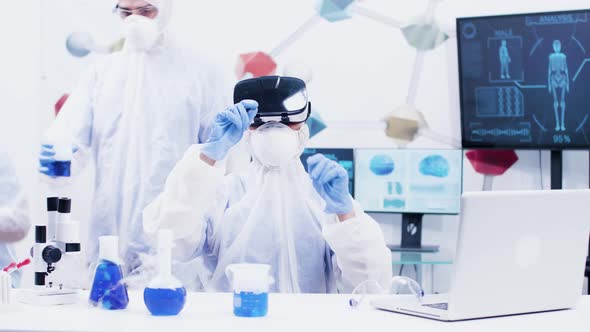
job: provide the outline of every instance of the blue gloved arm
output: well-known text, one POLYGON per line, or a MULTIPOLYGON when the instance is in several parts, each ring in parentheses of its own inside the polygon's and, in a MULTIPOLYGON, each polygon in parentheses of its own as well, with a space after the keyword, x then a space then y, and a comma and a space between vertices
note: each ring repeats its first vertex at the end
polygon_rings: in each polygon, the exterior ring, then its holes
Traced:
MULTIPOLYGON (((93 97, 96 93, 99 72, 106 70, 106 65, 101 63, 90 67, 82 74, 77 86, 72 92, 57 117, 45 133, 44 138, 45 143, 55 143, 62 139, 67 139, 71 142, 74 154, 72 162, 76 166, 71 168, 80 171, 84 168, 90 159, 91 151, 93 145, 92 134, 94 123, 94 113, 93 111, 95 102, 93 97)), ((55 148, 52 144, 41 145, 41 150, 39 158, 40 165, 39 172, 48 175, 48 168, 55 159, 55 148)))
POLYGON ((339 215, 346 215, 354 212, 352 196, 350 196, 348 186, 349 182, 348 173, 343 167, 336 162, 331 160, 321 154, 317 154, 309 157, 307 161, 310 175, 314 186, 317 191, 326 203, 326 207, 325 212, 339 215))
POLYGON ((229 150, 241 140, 244 133, 249 127, 257 113, 258 109, 258 102, 251 100, 244 100, 217 114, 213 123, 210 137, 203 146, 201 152, 207 157, 217 161, 225 159, 229 150))
POLYGON ((43 144, 42 143, 41 150, 39 157, 39 164, 40 162, 39 171, 42 175, 43 174, 50 176, 50 167, 51 163, 55 161, 54 156, 55 158, 55 153, 54 146, 49 144, 43 144))

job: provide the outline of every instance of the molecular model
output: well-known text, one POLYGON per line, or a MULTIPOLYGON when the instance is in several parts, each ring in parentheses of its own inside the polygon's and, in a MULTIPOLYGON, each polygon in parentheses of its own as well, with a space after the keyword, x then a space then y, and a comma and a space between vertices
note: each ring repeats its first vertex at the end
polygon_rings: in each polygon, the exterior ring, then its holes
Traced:
MULTIPOLYGON (((305 21, 302 25, 275 47, 267 53, 262 51, 240 54, 236 66, 235 72, 238 79, 257 77, 275 74, 277 67, 275 59, 316 25, 323 20, 332 23, 353 19, 354 15, 365 17, 393 28, 400 30, 409 45, 416 49, 416 53, 410 85, 405 104, 400 106, 386 118, 387 127, 386 134, 401 145, 405 145, 415 139, 419 132, 423 135, 427 135, 427 123, 422 113, 415 106, 416 94, 422 69, 425 53, 438 47, 448 40, 450 33, 443 32, 434 19, 436 7, 443 0, 430 0, 426 11, 412 22, 404 23, 366 8, 359 4, 360 0, 319 0, 316 6, 316 13, 305 21)), ((287 64, 284 74, 297 76, 308 82, 312 79, 311 70, 292 64, 287 64)), ((311 119, 310 126, 312 136, 327 127, 320 117, 311 119)), ((431 138, 449 142, 448 138, 439 136, 434 138, 435 133, 430 133, 431 138)), ((458 145, 455 141, 448 145, 458 145)))

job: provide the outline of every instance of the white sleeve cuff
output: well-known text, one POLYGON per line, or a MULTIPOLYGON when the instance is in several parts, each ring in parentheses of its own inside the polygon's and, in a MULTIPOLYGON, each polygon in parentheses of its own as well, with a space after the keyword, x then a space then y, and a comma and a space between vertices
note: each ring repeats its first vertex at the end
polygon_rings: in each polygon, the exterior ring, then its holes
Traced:
POLYGON ((344 221, 327 225, 323 231, 325 239, 334 253, 336 265, 335 270, 340 292, 349 292, 362 282, 369 280, 376 280, 385 290, 389 285, 392 274, 392 268, 391 253, 387 247, 380 226, 369 216, 359 208, 355 209, 356 217, 344 221))
POLYGON ((182 159, 176 165, 166 180, 164 190, 155 201, 144 209, 143 220, 144 230, 148 233, 153 233, 160 229, 169 229, 173 231, 176 239, 188 238, 201 238, 202 227, 207 211, 215 200, 216 192, 223 181, 224 172, 223 163, 219 163, 212 167, 200 159, 200 145, 193 145, 187 151, 182 159))

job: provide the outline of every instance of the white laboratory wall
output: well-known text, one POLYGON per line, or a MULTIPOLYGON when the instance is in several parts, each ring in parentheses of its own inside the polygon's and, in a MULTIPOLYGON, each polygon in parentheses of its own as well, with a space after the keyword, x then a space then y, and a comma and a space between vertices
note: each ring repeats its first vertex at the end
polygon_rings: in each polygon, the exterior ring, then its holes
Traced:
MULTIPOLYGON (((0 94, 3 102, 0 142, 8 147, 15 160, 19 175, 31 199, 31 212, 36 222, 43 221, 43 189, 35 172, 38 147, 42 132, 51 122, 54 102, 65 92, 71 91, 81 70, 99 57, 95 55, 80 59, 69 56, 64 48, 65 38, 71 31, 88 31, 100 42, 112 42, 120 35, 120 24, 110 11, 115 0, 39 0, 28 2, 26 12, 15 2, 5 3, 0 26, 4 52, 0 66, 0 94)), ((403 103, 407 94, 415 53, 404 40, 399 30, 362 17, 355 17, 350 20, 334 23, 321 21, 277 57, 280 74, 284 65, 293 62, 304 63, 313 70, 313 80, 309 88, 315 109, 320 111, 331 127, 311 142, 316 147, 391 147, 396 146, 374 125, 388 113, 403 103)), ((269 52, 313 15, 316 0, 177 0, 175 16, 171 29, 184 42, 207 53, 232 71, 238 54, 253 51, 269 52)), ((441 47, 427 54, 420 77, 416 105, 423 111, 432 130, 450 138, 460 139, 459 120, 456 40, 452 38, 441 47)), ((585 0, 442 0, 437 8, 436 17, 443 27, 453 31, 456 17, 583 8, 589 6, 585 0)), ((519 162, 503 176, 495 179, 494 190, 537 189, 549 186, 549 157, 548 152, 518 151, 519 162)), ((452 255, 457 241, 458 216, 425 216, 424 243, 438 244, 452 255)), ((401 1, 393 0, 363 0, 361 5, 401 21, 407 21, 423 12, 428 0, 401 1)), ((564 168, 566 188, 588 188, 588 152, 566 152, 564 168)), ((92 168, 74 183, 74 217, 86 223, 91 205, 92 168)), ((400 241, 400 216, 385 214, 376 214, 389 242, 400 241)), ((483 178, 466 163, 464 169, 464 190, 481 190, 483 178)), ((436 267, 435 272, 436 291, 445 291, 450 284, 452 267, 436 267)), ((447 147, 443 144, 421 137, 409 147, 447 147)), ((20 252, 25 252, 28 243, 19 245, 20 252)))

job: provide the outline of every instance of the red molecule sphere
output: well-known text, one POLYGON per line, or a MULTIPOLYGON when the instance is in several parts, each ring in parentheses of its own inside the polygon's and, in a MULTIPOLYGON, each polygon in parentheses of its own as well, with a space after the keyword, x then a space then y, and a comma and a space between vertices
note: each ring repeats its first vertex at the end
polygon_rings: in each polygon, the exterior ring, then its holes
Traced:
POLYGON ((236 76, 240 79, 244 78, 248 73, 253 78, 264 76, 274 75, 277 68, 277 64, 272 58, 271 56, 263 52, 253 52, 253 53, 240 54, 236 68, 236 76))
POLYGON ((503 174, 518 161, 518 155, 512 150, 473 150, 466 153, 468 159, 477 173, 485 175, 492 175, 497 176, 503 174))
POLYGON ((55 116, 57 116, 65 103, 69 97, 69 94, 65 93, 67 94, 62 95, 59 100, 58 100, 54 106, 54 108, 55 116))

